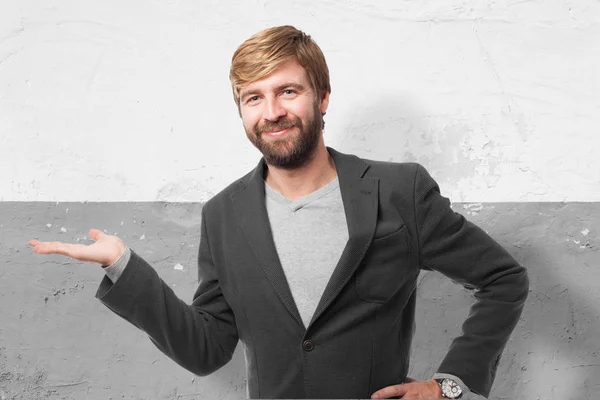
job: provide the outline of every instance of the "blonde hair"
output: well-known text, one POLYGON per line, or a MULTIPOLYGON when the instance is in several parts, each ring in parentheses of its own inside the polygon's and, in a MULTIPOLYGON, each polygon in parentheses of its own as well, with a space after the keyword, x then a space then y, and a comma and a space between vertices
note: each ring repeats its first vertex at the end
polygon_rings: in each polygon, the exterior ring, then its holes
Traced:
POLYGON ((242 87, 265 77, 271 73, 283 64, 291 60, 297 61, 306 71, 311 87, 317 96, 316 101, 326 92, 331 92, 329 72, 323 53, 319 47, 310 36, 290 25, 284 25, 265 29, 255 34, 241 44, 233 54, 229 77, 232 85, 234 99, 239 112, 240 106, 240 99, 239 94, 242 87))

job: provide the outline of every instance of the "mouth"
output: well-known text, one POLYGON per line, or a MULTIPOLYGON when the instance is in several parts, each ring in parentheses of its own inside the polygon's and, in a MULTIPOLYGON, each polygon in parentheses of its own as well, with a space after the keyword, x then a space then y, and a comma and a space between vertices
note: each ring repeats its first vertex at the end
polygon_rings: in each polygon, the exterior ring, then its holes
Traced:
POLYGON ((269 136, 275 137, 279 137, 284 135, 288 133, 293 127, 292 127, 277 131, 265 132, 263 133, 269 136))

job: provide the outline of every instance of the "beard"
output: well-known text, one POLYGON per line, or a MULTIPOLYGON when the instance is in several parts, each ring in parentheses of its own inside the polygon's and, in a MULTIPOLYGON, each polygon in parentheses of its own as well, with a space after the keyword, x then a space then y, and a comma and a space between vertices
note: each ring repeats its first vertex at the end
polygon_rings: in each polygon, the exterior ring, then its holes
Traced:
POLYGON ((310 159, 318 145, 324 124, 323 118, 317 103, 313 108, 313 114, 305 126, 300 118, 296 117, 292 119, 281 119, 276 122, 268 122, 262 125, 257 125, 252 129, 246 129, 247 136, 254 146, 262 153, 266 163, 275 167, 283 169, 294 169, 305 165, 310 159), (283 130, 290 128, 290 131, 281 138, 275 138, 271 140, 266 140, 261 136, 265 132, 271 132, 283 130), (300 132, 292 132, 291 129, 296 129, 300 132))

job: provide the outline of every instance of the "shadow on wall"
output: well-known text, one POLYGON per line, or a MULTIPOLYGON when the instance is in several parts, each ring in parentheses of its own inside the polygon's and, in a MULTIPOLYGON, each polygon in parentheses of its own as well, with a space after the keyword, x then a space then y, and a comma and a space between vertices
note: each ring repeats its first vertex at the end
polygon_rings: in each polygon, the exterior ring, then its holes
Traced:
POLYGON ((597 267, 600 256, 596 232, 590 232, 588 228, 600 226, 600 203, 547 204, 540 203, 496 211, 502 215, 503 224, 513 242, 514 256, 530 271, 531 289, 520 332, 524 340, 516 341, 514 353, 519 357, 527 357, 526 370, 520 372, 523 389, 534 381, 536 386, 542 388, 547 396, 559 394, 557 398, 594 399, 600 391, 600 364, 598 356, 600 349, 600 304, 599 300, 600 274, 597 267))
MULTIPOLYGON (((592 393, 600 393, 600 363, 597 358, 600 347, 600 282, 600 271, 596 268, 600 258, 599 248, 592 228, 600 225, 600 203, 507 203, 479 204, 454 204, 453 208, 485 230, 508 250, 528 270, 530 278, 530 294, 521 319, 504 351, 490 399, 529 400, 537 396, 570 399, 591 399, 592 393)), ((488 170, 484 179, 490 187, 497 181, 496 169, 501 157, 492 141, 456 117, 436 116, 434 120, 410 100, 401 96, 390 96, 376 103, 370 103, 348 116, 342 134, 336 138, 342 143, 340 151, 360 154, 364 157, 400 162, 413 161, 423 164, 438 182, 445 180, 452 182, 473 176, 477 170, 488 170), (474 160, 468 154, 474 143, 483 144, 474 160), (439 132, 431 126, 443 127, 439 132)), ((435 272, 423 272, 420 278, 417 306, 417 333, 413 346, 411 375, 419 379, 429 379, 443 358, 453 337, 460 335, 460 328, 474 299, 471 293, 435 272)), ((446 197, 457 188, 442 187, 441 191, 446 197)))
MULTIPOLYGON (((490 398, 523 400, 535 398, 592 399, 592 394, 600 392, 598 353, 600 345, 598 310, 598 293, 599 271, 593 271, 594 260, 598 260, 598 251, 594 244, 596 237, 590 237, 588 246, 574 243, 579 240, 574 234, 583 224, 579 218, 584 215, 598 214, 600 204, 512 203, 483 204, 477 215, 467 215, 468 219, 484 229, 510 252, 528 270, 530 279, 530 293, 522 317, 504 351, 490 398)), ((439 274, 427 272, 423 276, 420 286, 417 315, 417 335, 414 343, 412 373, 420 377, 431 376, 444 356, 452 338, 460 333, 460 327, 474 299, 472 293, 454 284, 439 274)), ((455 205, 455 210, 464 212, 464 205, 455 205)))
MULTIPOLYGON (((417 162, 423 165, 438 182, 468 180, 475 177, 477 172, 486 172, 476 177, 478 184, 482 182, 489 187, 494 186, 500 177, 497 167, 503 158, 499 148, 492 138, 488 136, 485 126, 475 128, 463 118, 453 115, 433 114, 414 100, 400 94, 384 97, 376 103, 359 104, 347 117, 334 141, 341 143, 340 150, 373 159, 400 162, 417 162)), ((461 201, 463 193, 455 185, 452 189, 460 198, 453 197, 452 201, 461 201)))

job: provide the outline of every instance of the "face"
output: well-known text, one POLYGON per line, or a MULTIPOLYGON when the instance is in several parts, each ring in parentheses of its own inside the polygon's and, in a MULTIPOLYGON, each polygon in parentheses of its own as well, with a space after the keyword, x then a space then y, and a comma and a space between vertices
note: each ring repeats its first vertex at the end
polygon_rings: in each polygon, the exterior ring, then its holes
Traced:
POLYGON ((267 77, 243 87, 240 91, 240 109, 244 127, 248 138, 263 155, 267 164, 284 169, 292 169, 300 167, 310 160, 311 156, 321 141, 323 122, 322 114, 327 110, 329 96, 327 92, 320 101, 311 87, 304 68, 295 61, 290 61, 279 68, 267 77))

